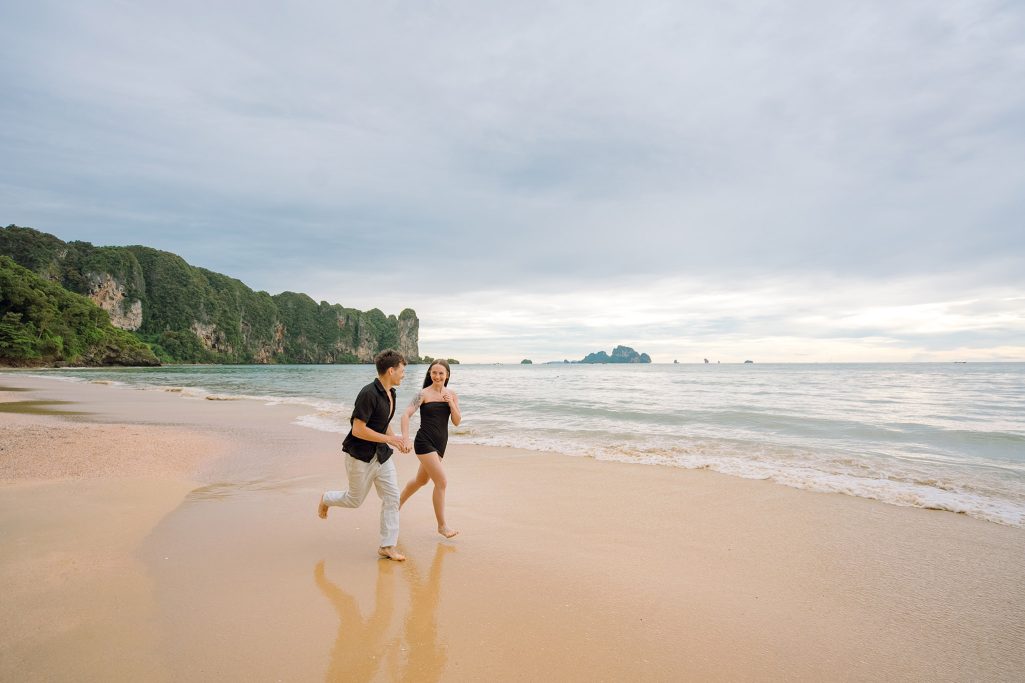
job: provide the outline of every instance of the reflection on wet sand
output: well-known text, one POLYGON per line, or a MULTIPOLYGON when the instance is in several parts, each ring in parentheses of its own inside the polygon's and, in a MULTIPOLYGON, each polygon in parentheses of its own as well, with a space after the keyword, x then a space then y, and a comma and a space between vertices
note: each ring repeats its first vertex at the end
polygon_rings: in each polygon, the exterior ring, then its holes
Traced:
POLYGON ((426 579, 422 579, 415 562, 409 559, 403 568, 391 562, 379 561, 373 612, 365 619, 355 598, 325 576, 324 561, 319 562, 314 569, 314 578, 318 587, 334 606, 340 620, 338 634, 331 652, 331 660, 326 677, 328 681, 354 680, 359 681, 370 680, 377 676, 382 663, 387 662, 387 679, 427 681, 440 681, 446 665, 445 645, 438 638, 436 613, 441 593, 442 566, 446 555, 456 550, 454 546, 438 544, 426 579), (409 595, 408 610, 402 634, 390 635, 395 598, 395 575, 398 571, 406 574, 409 595))
POLYGON ((437 624, 437 608, 440 600, 442 566, 445 556, 456 549, 453 545, 438 544, 426 581, 421 581, 415 562, 409 566, 410 582, 410 602, 409 613, 406 619, 404 639, 409 652, 402 680, 433 681, 440 680, 447 660, 444 645, 438 641, 437 624))
POLYGON ((316 584, 333 605, 340 619, 339 630, 331 654, 331 661, 326 680, 331 681, 366 681, 373 677, 389 648, 385 638, 392 617, 394 592, 393 565, 389 562, 380 562, 377 579, 373 614, 364 620, 356 600, 325 576, 324 562, 320 561, 315 567, 314 576, 316 584))

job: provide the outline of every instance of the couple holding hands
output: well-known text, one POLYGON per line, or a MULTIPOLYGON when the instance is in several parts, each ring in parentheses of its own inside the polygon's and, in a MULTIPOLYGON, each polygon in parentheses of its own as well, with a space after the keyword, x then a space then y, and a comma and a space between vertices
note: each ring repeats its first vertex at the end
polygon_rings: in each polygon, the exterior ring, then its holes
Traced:
POLYGON ((439 532, 448 539, 459 533, 446 525, 444 514, 445 492, 447 483, 442 461, 447 444, 449 419, 457 427, 461 420, 457 394, 447 387, 450 375, 450 365, 444 360, 434 360, 429 367, 422 388, 413 398, 401 419, 402 436, 392 434, 390 424, 395 412, 397 389, 404 377, 406 361, 399 352, 388 349, 374 357, 378 377, 359 391, 350 420, 351 428, 343 442, 349 486, 346 491, 328 491, 322 494, 318 508, 319 517, 326 518, 330 506, 355 508, 360 506, 373 484, 381 500, 379 557, 400 561, 406 558, 396 550, 399 530, 399 509, 410 496, 430 481, 434 483, 433 502, 439 532), (417 474, 399 492, 395 465, 391 458, 393 447, 404 453, 414 451, 420 462, 417 474), (418 408, 420 412, 420 427, 412 444, 409 438, 409 419, 418 408))

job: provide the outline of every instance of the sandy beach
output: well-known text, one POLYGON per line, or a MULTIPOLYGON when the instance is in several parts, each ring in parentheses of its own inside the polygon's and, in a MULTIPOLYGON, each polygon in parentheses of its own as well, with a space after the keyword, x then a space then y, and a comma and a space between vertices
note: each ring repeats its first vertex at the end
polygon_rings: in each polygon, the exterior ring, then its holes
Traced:
MULTIPOLYGON (((447 456, 449 521, 463 533, 448 542, 436 534, 428 488, 403 507, 400 548, 410 559, 403 564, 376 559, 378 500, 373 493, 359 510, 332 509, 326 522, 315 515, 320 491, 346 485, 340 436, 295 425, 304 408, 245 401, 208 401, 179 394, 0 373, 0 578, 5 588, 0 614, 0 680, 512 680, 1021 680, 1025 675, 1025 531, 956 514, 895 506, 837 494, 821 494, 704 471, 607 462, 519 450, 454 445, 447 456)), ((396 454, 401 484, 416 471, 415 457, 396 454)))

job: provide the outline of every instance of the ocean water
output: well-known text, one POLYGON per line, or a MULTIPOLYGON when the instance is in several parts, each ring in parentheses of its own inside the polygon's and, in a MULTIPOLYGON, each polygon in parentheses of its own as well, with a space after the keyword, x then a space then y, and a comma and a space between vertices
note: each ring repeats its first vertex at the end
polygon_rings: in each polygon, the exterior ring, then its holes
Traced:
MULTIPOLYGON (((999 523, 1025 528, 1025 363, 957 364, 950 364, 540 365, 454 365, 450 386, 459 393, 464 419, 460 427, 451 429, 453 443, 522 447, 541 451, 660 466, 706 468, 734 476, 771 480, 787 486, 871 498, 893 504, 953 511, 999 523)), ((88 381, 110 381, 146 389, 180 388, 183 401, 213 394, 249 397, 271 403, 293 403, 310 407, 299 423, 313 429, 345 433, 354 395, 376 375, 371 365, 357 366, 188 366, 141 369, 52 370, 36 374, 88 381)), ((421 385, 426 366, 410 366, 399 393, 400 411, 421 385)))

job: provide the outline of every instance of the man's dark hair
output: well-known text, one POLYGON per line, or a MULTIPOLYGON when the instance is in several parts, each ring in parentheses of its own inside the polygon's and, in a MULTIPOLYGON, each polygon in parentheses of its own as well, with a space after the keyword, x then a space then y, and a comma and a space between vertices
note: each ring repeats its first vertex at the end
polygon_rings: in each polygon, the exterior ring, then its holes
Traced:
POLYGON ((406 361, 403 355, 394 349, 386 349, 377 354, 374 360, 378 374, 383 375, 388 369, 402 365, 407 365, 406 361))

